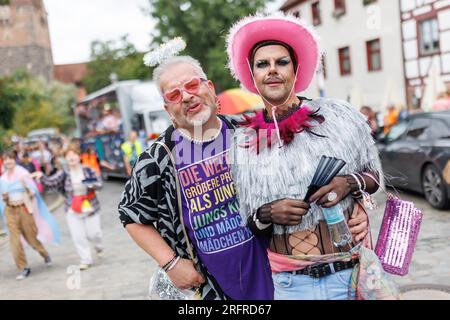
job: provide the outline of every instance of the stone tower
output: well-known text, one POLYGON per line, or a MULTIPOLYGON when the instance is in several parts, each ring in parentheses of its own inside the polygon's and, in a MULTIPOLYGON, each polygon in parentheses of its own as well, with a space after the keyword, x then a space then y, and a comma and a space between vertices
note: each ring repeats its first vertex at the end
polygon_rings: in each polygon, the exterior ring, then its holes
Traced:
POLYGON ((13 73, 19 69, 24 69, 35 75, 40 75, 48 80, 52 79, 53 73, 53 64, 51 46, 47 18, 47 14, 42 0, 0 0, 0 76, 7 75, 13 73))

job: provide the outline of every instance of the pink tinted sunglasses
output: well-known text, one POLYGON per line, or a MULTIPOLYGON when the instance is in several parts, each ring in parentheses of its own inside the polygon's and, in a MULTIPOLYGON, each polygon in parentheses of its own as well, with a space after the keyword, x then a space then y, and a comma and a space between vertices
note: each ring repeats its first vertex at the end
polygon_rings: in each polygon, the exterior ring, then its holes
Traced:
POLYGON ((164 98, 166 102, 175 103, 179 103, 182 101, 183 95, 183 91, 184 91, 190 94, 197 94, 199 90, 200 86, 203 81, 207 81, 208 80, 202 78, 196 77, 195 77, 190 80, 186 82, 182 85, 182 88, 175 88, 168 92, 164 93, 164 98))

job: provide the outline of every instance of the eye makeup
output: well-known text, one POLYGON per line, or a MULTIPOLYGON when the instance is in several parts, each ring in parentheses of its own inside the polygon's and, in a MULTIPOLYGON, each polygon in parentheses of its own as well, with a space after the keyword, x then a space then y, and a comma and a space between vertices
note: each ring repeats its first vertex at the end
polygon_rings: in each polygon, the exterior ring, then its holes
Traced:
MULTIPOLYGON (((276 65, 281 66, 285 66, 291 63, 291 59, 288 57, 281 57, 283 58, 279 58, 275 61, 276 65)), ((257 60, 255 64, 255 67, 261 69, 266 67, 270 65, 269 60, 265 59, 261 59, 263 60, 257 60)))
POLYGON ((285 57, 278 59, 276 62, 277 64, 281 66, 285 66, 289 64, 290 64, 291 61, 289 57, 285 57))
POLYGON ((270 63, 266 60, 260 60, 256 61, 256 64, 255 64, 258 69, 259 67, 259 69, 267 67, 269 64, 270 63))

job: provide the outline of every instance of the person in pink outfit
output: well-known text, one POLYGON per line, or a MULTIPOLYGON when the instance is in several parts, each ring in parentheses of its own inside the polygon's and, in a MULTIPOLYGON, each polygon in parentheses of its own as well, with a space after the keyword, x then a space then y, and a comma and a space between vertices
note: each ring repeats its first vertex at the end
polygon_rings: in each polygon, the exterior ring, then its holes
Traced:
POLYGON ((449 91, 445 92, 444 92, 439 95, 437 100, 434 102, 433 106, 433 110, 436 111, 443 111, 450 110, 450 96, 449 91))

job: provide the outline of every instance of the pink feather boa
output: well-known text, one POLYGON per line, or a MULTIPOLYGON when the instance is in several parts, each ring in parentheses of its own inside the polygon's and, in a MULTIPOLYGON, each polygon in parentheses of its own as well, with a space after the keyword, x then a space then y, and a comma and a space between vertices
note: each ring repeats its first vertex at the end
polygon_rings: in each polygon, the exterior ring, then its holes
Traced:
MULTIPOLYGON (((278 121, 279 131, 280 129, 280 136, 284 145, 290 144, 293 140, 296 134, 298 134, 304 131, 310 131, 313 127, 313 121, 320 123, 324 122, 324 118, 316 112, 313 112, 305 106, 303 106, 284 119, 278 121)), ((273 144, 279 142, 272 140, 277 140, 276 129, 274 121, 266 122, 264 118, 264 114, 262 111, 257 113, 253 116, 244 115, 245 121, 240 124, 249 129, 255 130, 258 133, 256 137, 243 147, 249 148, 256 146, 258 154, 267 145, 270 149, 273 144)))

